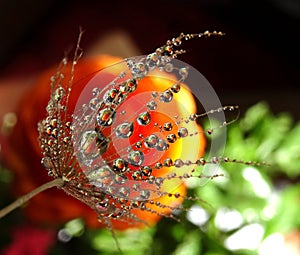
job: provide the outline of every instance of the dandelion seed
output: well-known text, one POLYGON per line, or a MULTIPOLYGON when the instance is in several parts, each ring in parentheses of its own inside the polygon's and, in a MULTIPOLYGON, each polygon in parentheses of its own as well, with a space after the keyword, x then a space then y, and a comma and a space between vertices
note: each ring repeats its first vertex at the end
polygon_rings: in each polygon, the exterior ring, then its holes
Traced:
POLYGON ((184 199, 195 199, 186 195, 185 179, 196 178, 203 180, 202 184, 217 176, 217 165, 223 162, 232 162, 228 158, 212 157, 225 143, 225 131, 217 145, 212 138, 207 160, 202 159, 205 146, 205 133, 213 134, 214 129, 224 128, 238 117, 238 106, 222 106, 214 91, 205 78, 195 69, 176 59, 184 51, 180 47, 184 41, 196 38, 223 34, 206 32, 199 34, 182 34, 168 42, 149 55, 130 58, 101 70, 86 75, 74 83, 77 65, 82 53, 79 46, 81 33, 70 69, 66 68, 69 62, 65 57, 55 75, 51 77, 50 99, 46 108, 47 115, 38 125, 40 147, 43 156, 42 164, 54 180, 0 213, 0 218, 40 191, 56 186, 89 206, 97 213, 99 222, 105 224, 110 231, 120 226, 135 227, 151 225, 160 217, 177 218, 171 212, 179 208, 184 199), (206 118, 211 121, 222 123, 207 130, 202 130, 198 123, 200 118, 206 118), (197 112, 196 100, 203 106, 204 112, 197 112), (229 122, 224 116, 228 110, 234 117, 229 122), (195 165, 202 168, 195 172, 195 165), (199 93, 199 83, 203 84, 199 93), (72 70, 66 75, 66 70, 72 70))

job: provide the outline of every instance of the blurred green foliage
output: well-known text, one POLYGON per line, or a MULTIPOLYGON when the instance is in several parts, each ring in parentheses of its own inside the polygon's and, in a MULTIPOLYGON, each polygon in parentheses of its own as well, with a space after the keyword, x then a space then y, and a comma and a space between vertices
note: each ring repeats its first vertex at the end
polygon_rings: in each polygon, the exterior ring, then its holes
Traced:
MULTIPOLYGON (((229 254, 236 255, 259 254, 260 243, 273 233, 289 233, 300 228, 300 186, 298 182, 300 175, 300 123, 294 123, 290 115, 285 113, 274 116, 266 103, 259 103, 248 109, 241 119, 228 127, 228 137, 224 155, 233 158, 260 162, 266 161, 269 165, 259 167, 240 164, 228 163, 222 165, 219 170, 224 176, 217 177, 203 186, 191 188, 189 193, 202 199, 198 201, 185 201, 183 206, 196 211, 193 216, 193 220, 187 217, 189 213, 183 209, 178 215, 181 220, 180 224, 169 219, 162 219, 155 227, 142 230, 130 230, 114 233, 124 255, 136 255, 143 254, 147 255, 162 254, 182 255, 186 254, 193 255, 225 255, 229 254), (252 246, 243 245, 243 241, 234 241, 233 236, 246 227, 255 229, 259 232, 249 232, 248 241, 253 241, 252 246), (203 212, 207 219, 201 218, 203 212)), ((107 230, 94 230, 86 229, 83 222, 76 220, 62 226, 72 237, 68 243, 57 242, 49 254, 101 254, 106 255, 119 254, 116 244, 111 232, 107 230)), ((0 169, 0 178, 1 190, 10 179, 10 174, 6 170, 0 169)))

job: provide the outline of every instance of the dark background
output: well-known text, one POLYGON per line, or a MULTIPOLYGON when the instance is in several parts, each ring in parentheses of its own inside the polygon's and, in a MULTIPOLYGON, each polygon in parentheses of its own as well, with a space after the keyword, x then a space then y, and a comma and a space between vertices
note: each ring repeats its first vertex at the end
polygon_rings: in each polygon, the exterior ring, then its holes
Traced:
POLYGON ((165 1, 83 1, 36 0, 22 1, 0 0, 0 77, 22 76, 41 71, 58 62, 61 58, 65 49, 77 40, 79 25, 86 30, 82 44, 83 48, 88 48, 95 40, 111 31, 118 30, 125 32, 130 36, 143 54, 149 53, 154 49, 181 32, 190 33, 202 32, 206 30, 219 30, 226 33, 226 37, 205 39, 187 43, 185 47, 190 52, 180 58, 196 68, 207 78, 214 87, 223 104, 240 104, 243 111, 249 106, 259 101, 264 100, 270 103, 274 112, 288 111, 292 113, 296 119, 300 119, 299 107, 300 88, 300 66, 299 62, 300 28, 300 0, 235 0, 165 1))

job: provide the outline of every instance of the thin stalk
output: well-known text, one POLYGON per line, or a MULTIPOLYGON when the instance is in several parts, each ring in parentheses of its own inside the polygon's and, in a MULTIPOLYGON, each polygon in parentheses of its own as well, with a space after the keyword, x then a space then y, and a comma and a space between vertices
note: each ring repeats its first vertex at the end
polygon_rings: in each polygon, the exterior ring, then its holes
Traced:
POLYGON ((12 203, 1 210, 0 211, 0 219, 5 216, 9 213, 22 205, 28 201, 33 197, 42 192, 50 188, 55 187, 62 187, 64 183, 63 179, 61 178, 57 178, 40 186, 32 191, 22 196, 16 200, 12 203))

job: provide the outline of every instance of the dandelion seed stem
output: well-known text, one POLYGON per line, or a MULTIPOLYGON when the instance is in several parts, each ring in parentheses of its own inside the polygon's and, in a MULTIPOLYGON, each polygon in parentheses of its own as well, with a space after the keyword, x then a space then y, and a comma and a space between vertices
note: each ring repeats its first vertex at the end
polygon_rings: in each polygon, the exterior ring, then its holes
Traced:
POLYGON ((20 197, 12 203, 1 210, 0 211, 0 219, 7 215, 7 214, 11 212, 22 205, 28 201, 33 197, 42 192, 53 187, 62 187, 64 183, 64 180, 61 178, 57 178, 40 186, 32 191, 20 197))

